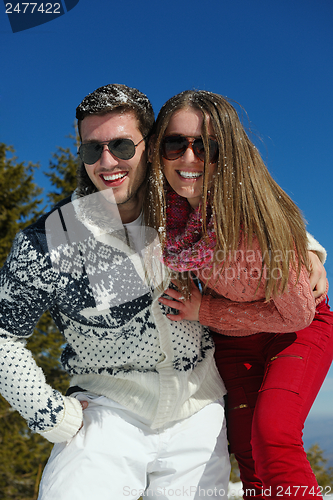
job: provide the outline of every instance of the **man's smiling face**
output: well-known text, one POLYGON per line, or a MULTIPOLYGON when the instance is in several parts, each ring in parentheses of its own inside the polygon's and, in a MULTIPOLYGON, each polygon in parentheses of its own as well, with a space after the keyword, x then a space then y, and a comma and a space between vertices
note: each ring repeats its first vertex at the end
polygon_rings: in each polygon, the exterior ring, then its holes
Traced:
POLYGON ((124 138, 131 139, 137 146, 133 157, 128 160, 122 160, 113 155, 105 144, 100 159, 91 165, 85 164, 86 171, 90 179, 100 192, 111 188, 122 219, 124 223, 129 222, 140 215, 142 204, 142 189, 146 175, 147 161, 145 145, 145 141, 140 142, 143 138, 138 126, 138 122, 134 113, 130 111, 121 112, 113 111, 104 115, 88 115, 81 121, 81 131, 82 143, 97 142, 107 143, 112 140, 124 138))

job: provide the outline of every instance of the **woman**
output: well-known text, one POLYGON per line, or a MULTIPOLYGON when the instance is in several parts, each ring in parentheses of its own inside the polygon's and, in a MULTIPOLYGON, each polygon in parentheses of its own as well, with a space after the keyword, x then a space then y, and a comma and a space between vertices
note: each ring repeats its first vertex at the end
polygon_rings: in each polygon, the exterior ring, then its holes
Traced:
POLYGON ((308 499, 321 494, 305 454, 302 441, 302 431, 304 422, 332 361, 333 342, 332 335, 333 316, 328 307, 327 290, 314 300, 308 276, 307 238, 303 219, 298 208, 270 176, 257 150, 247 136, 235 110, 226 99, 219 95, 204 91, 186 91, 170 99, 162 108, 157 119, 153 148, 151 145, 152 177, 150 189, 150 203, 156 206, 152 223, 160 228, 166 264, 177 272, 177 283, 180 291, 170 289, 161 302, 178 310, 179 314, 169 314, 170 319, 198 319, 212 330, 216 344, 216 362, 228 390, 228 430, 230 449, 238 461, 246 497, 259 498, 301 497, 308 499), (203 284, 203 297, 193 285, 189 276, 192 270, 203 284))

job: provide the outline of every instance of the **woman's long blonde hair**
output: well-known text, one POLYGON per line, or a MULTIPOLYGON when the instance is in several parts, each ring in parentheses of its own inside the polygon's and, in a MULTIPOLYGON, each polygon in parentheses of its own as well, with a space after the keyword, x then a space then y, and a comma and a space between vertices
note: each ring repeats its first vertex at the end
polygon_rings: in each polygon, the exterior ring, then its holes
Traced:
POLYGON ((179 109, 193 108, 200 111, 203 117, 202 136, 205 147, 205 155, 203 183, 203 228, 203 237, 208 237, 206 223, 206 207, 208 196, 213 212, 213 224, 216 235, 215 255, 221 251, 226 255, 232 255, 237 249, 242 231, 248 248, 251 248, 253 234, 257 237, 262 253, 262 267, 266 266, 267 274, 265 293, 267 300, 273 296, 284 291, 287 286, 290 264, 300 273, 300 266, 307 263, 307 240, 304 220, 298 207, 271 177, 257 149, 247 135, 235 109, 223 96, 209 92, 200 91, 185 91, 169 99, 162 107, 157 118, 154 133, 154 149, 151 156, 152 161, 148 192, 150 208, 150 224, 159 230, 163 245, 166 240, 166 206, 163 169, 163 159, 161 153, 161 143, 172 115, 179 109), (207 117, 209 117, 219 148, 218 160, 212 185, 208 187, 208 141, 209 137, 207 117))

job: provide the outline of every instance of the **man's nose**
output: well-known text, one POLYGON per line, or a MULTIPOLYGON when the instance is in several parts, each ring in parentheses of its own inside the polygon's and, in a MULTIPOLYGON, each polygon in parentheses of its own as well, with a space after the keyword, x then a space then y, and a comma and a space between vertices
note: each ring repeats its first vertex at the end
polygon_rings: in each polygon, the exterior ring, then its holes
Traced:
POLYGON ((118 165, 119 161, 119 159, 115 156, 113 155, 109 149, 107 144, 104 144, 103 146, 103 150, 100 159, 100 164, 104 166, 113 166, 118 165))

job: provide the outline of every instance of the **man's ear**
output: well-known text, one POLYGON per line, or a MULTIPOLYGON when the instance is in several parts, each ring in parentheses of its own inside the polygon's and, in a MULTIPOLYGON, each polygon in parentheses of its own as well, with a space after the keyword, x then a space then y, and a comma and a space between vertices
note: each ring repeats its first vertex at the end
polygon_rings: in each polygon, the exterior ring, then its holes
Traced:
POLYGON ((155 142, 155 134, 150 137, 148 147, 148 161, 151 163, 153 159, 154 150, 155 142))

